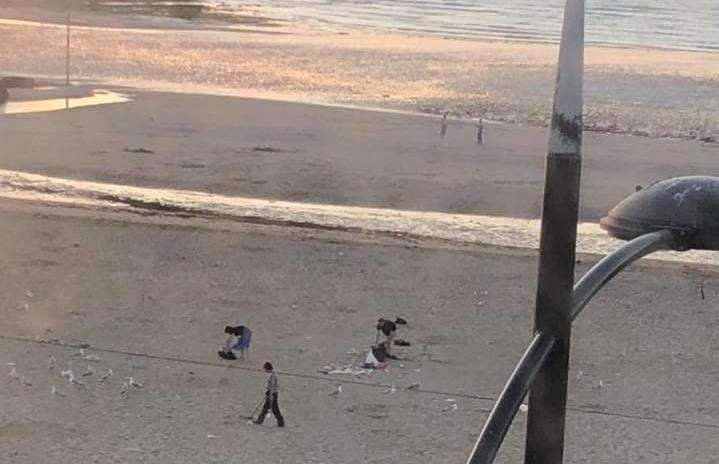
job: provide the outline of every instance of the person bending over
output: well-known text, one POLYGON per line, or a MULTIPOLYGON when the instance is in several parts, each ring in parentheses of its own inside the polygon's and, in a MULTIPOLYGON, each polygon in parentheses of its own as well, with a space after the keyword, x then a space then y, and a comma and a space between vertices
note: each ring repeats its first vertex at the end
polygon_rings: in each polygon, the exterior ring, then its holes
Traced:
POLYGON ((245 351, 249 349, 251 340, 251 333, 250 329, 244 326, 240 326, 234 327, 230 326, 226 326, 224 331, 228 336, 222 348, 217 354, 224 359, 238 359, 234 352, 239 350, 241 359, 245 356, 245 351))

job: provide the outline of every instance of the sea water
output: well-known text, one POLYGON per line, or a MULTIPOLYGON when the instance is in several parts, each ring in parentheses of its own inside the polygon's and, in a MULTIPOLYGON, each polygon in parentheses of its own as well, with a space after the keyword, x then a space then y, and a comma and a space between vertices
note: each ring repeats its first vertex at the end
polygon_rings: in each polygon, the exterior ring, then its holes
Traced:
MULTIPOLYGON (((318 24, 470 37, 543 42, 558 42, 565 0, 210 0, 209 4, 229 6, 239 9, 258 6, 261 13, 275 17, 318 24)), ((719 51, 719 0, 587 0, 586 37, 589 43, 624 46, 636 46, 709 51, 719 51)))

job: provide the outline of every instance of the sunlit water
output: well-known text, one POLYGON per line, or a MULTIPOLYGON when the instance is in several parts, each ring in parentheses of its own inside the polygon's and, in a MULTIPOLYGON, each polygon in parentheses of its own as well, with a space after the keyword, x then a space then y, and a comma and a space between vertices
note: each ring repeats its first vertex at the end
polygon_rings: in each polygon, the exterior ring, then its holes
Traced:
POLYGON ((9 101, 4 104, 0 105, 0 114, 13 114, 45 112, 71 109, 75 108, 116 103, 121 103, 131 101, 128 96, 115 92, 103 90, 95 90, 92 95, 84 97, 46 99, 42 100, 9 101))
MULTIPOLYGON (((561 21, 565 0, 213 0, 207 2, 216 5, 233 5, 246 8, 260 5, 260 11, 288 19, 324 23, 425 33, 548 42, 556 42, 559 37, 561 21)), ((587 0, 586 38, 591 43, 719 51, 719 2, 714 0, 587 0)))

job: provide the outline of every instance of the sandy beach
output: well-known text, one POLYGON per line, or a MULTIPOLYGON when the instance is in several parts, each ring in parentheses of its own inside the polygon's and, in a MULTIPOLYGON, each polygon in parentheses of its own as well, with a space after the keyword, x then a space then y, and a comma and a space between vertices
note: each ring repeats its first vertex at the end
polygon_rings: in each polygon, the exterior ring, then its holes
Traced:
MULTIPOLYGON (((56 13, 2 7, 0 33, 3 72, 38 76, 37 89, 10 89, 11 104, 68 98, 66 106, 104 91, 122 96, 123 102, 50 111, 0 114, 0 223, 4 238, 0 243, 0 318, 0 461, 13 464, 58 463, 415 463, 464 462, 511 370, 531 338, 538 254, 532 247, 490 244, 438 234, 370 233, 360 227, 314 227, 344 214, 381 214, 459 222, 476 216, 516 222, 540 218, 547 134, 544 124, 551 91, 556 46, 314 29, 299 25, 186 23, 173 19, 81 14, 74 16, 73 87, 62 87, 64 33, 56 13), (399 349, 388 370, 356 375, 326 372, 362 363, 373 338, 377 317, 406 317, 411 346, 399 349), (226 214, 199 214, 170 202, 180 191, 218 207, 253 200, 277 208, 314 207, 317 223, 226 214), (289 427, 277 429, 271 417, 259 428, 246 419, 262 396, 265 378, 259 367, 271 359, 279 370, 281 405, 289 427), (253 329, 253 346, 244 361, 224 361, 216 356, 226 324, 245 324, 253 329), (90 181, 96 195, 47 202, 60 187, 90 181), (119 208, 110 196, 123 188, 159 198, 150 209, 129 194, 119 208), (478 146, 473 116, 499 120, 484 123, 484 143, 478 146), (446 137, 439 137, 441 111, 452 113, 446 137), (70 383, 60 372, 71 369, 80 383, 70 383), (141 385, 120 393, 130 376, 141 385), (5 195, 11 189, 37 197, 5 195)), ((691 263, 641 260, 601 291, 573 327, 565 462, 714 463, 719 452, 719 317, 715 309, 717 267, 701 260, 691 263)), ((594 223, 638 185, 684 174, 715 174, 719 145, 698 140, 716 133, 717 54, 591 47, 587 51, 588 124, 602 131, 585 133, 580 221, 594 223)), ((523 456, 526 414, 519 412, 495 463, 517 463, 523 456)), ((600 256, 583 253, 577 257, 577 274, 583 274, 600 256)))
MULTIPOLYGON (((76 12, 74 19, 71 69, 74 80, 95 80, 150 89, 219 94, 400 109, 438 114, 446 111, 465 120, 477 117, 545 126, 551 101, 557 46, 550 44, 492 41, 326 28, 310 28, 303 24, 287 23, 263 27, 251 24, 219 25, 215 22, 194 22, 137 16, 107 16, 76 12)), ((719 62, 715 53, 664 50, 589 46, 586 51, 585 124, 590 128, 601 131, 695 138, 718 137, 719 123, 715 109, 718 88, 719 62)), ((4 72, 60 77, 65 75, 65 43, 64 16, 38 10, 6 7, 1 16, 26 21, 0 23, 0 40, 7 45, 0 50, 4 72)))
MULTIPOLYGON (((61 177, 158 188, 174 188, 240 196, 312 203, 527 218, 540 217, 547 129, 516 125, 486 125, 484 145, 476 145, 476 126, 452 123, 444 140, 439 138, 439 120, 428 117, 312 105, 215 96, 161 93, 118 88, 132 98, 131 102, 61 111, 3 116, 0 135, 5 144, 0 168, 61 177)), ((691 141, 658 139, 620 135, 587 133, 585 139, 581 220, 596 222, 637 186, 671 176, 715 173, 719 145, 691 141)))
MULTIPOLYGON (((29 463, 51 458, 56 462, 238 462, 283 462, 291 457, 302 462, 460 462, 466 455, 499 390, 529 338, 536 266, 534 254, 393 239, 369 240, 355 234, 313 232, 231 223, 95 214, 4 201, 2 206, 3 244, 3 334, 28 341, 2 339, 2 363, 13 362, 30 386, 0 375, 0 451, 6 462, 29 463), (389 372, 360 377, 318 373, 327 364, 357 363, 371 338, 374 319, 396 314, 410 320, 412 345, 400 353, 407 360, 393 364, 389 372), (290 426, 284 430, 248 427, 237 415, 249 414, 262 390, 263 375, 256 368, 269 357, 281 370, 282 404, 290 426), (253 326, 256 340, 246 361, 232 363, 242 370, 225 368, 214 353, 221 339, 220 328, 230 319, 253 326), (81 378, 85 386, 72 385, 58 375, 62 368, 83 372, 90 363, 99 374, 81 378), (121 380, 131 375, 145 386, 120 397, 121 380), (89 344, 93 362, 77 356, 79 344, 89 344), (100 384, 96 377, 111 367, 116 376, 100 384), (75 348, 34 343, 54 338, 75 348), (343 380, 368 384, 345 383, 339 397, 328 396, 343 380), (139 354, 181 358, 187 362, 150 359, 139 354), (422 391, 412 393, 405 388, 418 381, 422 391), (49 355, 56 357, 57 368, 48 370, 49 355), (62 396, 50 394, 53 384, 62 396)), ((716 455, 717 351, 714 274, 685 267, 635 266, 600 295, 575 326, 568 437, 568 463, 627 460, 638 463, 713 462, 716 455), (706 300, 701 300, 696 287, 706 278, 706 300)), ((497 462, 516 462, 521 456, 524 419, 520 414, 497 462)))

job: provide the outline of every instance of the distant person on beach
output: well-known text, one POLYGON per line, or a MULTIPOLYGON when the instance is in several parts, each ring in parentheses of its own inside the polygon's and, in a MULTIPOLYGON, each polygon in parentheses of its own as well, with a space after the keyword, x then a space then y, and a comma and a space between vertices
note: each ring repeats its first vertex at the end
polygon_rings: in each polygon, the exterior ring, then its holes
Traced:
POLYGON ((448 113, 444 113, 441 122, 440 135, 441 139, 446 137, 447 127, 447 119, 448 113))
POLYGON ((263 422, 269 411, 271 410, 276 419, 278 427, 285 427, 284 419, 280 411, 278 402, 279 384, 278 380, 271 362, 265 362, 262 369, 268 374, 266 386, 264 405, 257 419, 253 421, 256 424, 261 425, 263 422))
POLYGON ((238 326, 234 327, 230 326, 226 326, 224 331, 228 336, 222 348, 217 354, 224 359, 229 359, 233 360, 238 358, 237 357, 234 352, 239 350, 241 360, 244 356, 245 352, 250 347, 251 337, 251 333, 250 329, 244 326, 238 326))
POLYGON ((483 143, 483 122, 481 118, 480 118, 477 124, 477 144, 482 145, 483 143))

